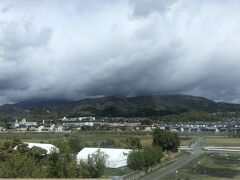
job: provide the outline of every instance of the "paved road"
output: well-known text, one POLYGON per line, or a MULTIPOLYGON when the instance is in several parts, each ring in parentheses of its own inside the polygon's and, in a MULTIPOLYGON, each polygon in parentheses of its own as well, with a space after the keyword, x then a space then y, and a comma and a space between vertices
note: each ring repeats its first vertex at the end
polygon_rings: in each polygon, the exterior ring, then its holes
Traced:
POLYGON ((203 138, 198 138, 192 146, 193 148, 193 150, 191 154, 187 156, 185 156, 173 163, 169 165, 151 173, 148 175, 141 178, 141 180, 158 180, 162 178, 171 173, 176 172, 176 170, 177 170, 195 159, 205 152, 201 149, 202 139, 203 138))

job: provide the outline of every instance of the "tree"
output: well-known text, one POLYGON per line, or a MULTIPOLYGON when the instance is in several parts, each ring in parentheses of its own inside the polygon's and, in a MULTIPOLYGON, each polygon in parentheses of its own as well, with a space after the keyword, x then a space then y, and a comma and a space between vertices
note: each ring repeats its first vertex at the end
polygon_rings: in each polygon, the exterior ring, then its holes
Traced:
POLYGON ((82 140, 78 137, 72 137, 67 140, 70 148, 71 149, 73 153, 77 153, 82 150, 84 146, 82 140))
POLYGON ((140 139, 136 137, 128 137, 130 138, 126 138, 125 142, 126 144, 126 148, 135 149, 141 149, 142 147, 140 139))
POLYGON ((172 151, 173 151, 177 152, 178 150, 179 145, 180 147, 180 140, 178 136, 178 134, 174 133, 172 133, 172 141, 173 139, 172 151))
POLYGON ((100 147, 109 147, 107 148, 112 147, 110 148, 115 147, 116 147, 116 142, 115 141, 111 139, 106 139, 108 140, 102 141, 102 144, 101 142, 100 147))
POLYGON ((44 175, 42 172, 41 166, 38 166, 31 158, 26 155, 19 153, 21 152, 15 151, 14 152, 8 155, 8 157, 7 161, 1 162, 0 165, 0 177, 5 178, 22 178, 39 177, 43 177, 40 175, 44 175))
POLYGON ((144 148, 144 165, 147 169, 148 168, 160 162, 163 155, 162 152, 161 148, 158 146, 148 146, 144 148))
POLYGON ((167 130, 162 130, 157 128, 157 129, 154 130, 153 135, 153 145, 156 146, 160 146, 164 149, 162 150, 173 151, 177 151, 178 148, 180 144, 180 141, 178 135, 167 130))
POLYGON ((59 154, 58 152, 54 152, 51 154, 47 155, 47 151, 43 149, 38 147, 34 147, 29 149, 26 144, 19 144, 16 149, 11 148, 11 145, 6 147, 7 146, 0 146, 0 177, 7 178, 47 178, 45 177, 54 178, 77 178, 81 175, 79 171, 76 161, 76 157, 72 155, 66 154, 59 154))
POLYGON ((129 155, 127 161, 129 167, 134 170, 141 170, 144 166, 145 162, 144 161, 144 153, 141 151, 134 150, 136 151, 132 151, 129 155))
POLYGON ((26 144, 22 143, 18 145, 16 149, 19 153, 23 154, 27 154, 30 150, 30 148, 28 148, 28 144, 26 144))
POLYGON ((48 166, 47 177, 50 178, 59 178, 63 177, 63 166, 66 165, 62 163, 62 160, 60 154, 56 152, 51 153, 48 157, 48 166))
POLYGON ((77 153, 84 147, 83 143, 79 137, 66 137, 63 139, 59 139, 54 141, 53 144, 59 148, 60 152, 60 153, 65 154, 77 153))
POLYGON ((69 144, 67 139, 61 140, 63 139, 58 139, 54 141, 53 144, 57 147, 58 147, 61 154, 70 154, 71 152, 71 148, 69 144))
POLYGON ((39 147, 34 146, 34 147, 31 148, 29 152, 29 156, 36 160, 40 161, 41 160, 45 158, 47 154, 47 150, 43 149, 39 147))
POLYGON ((141 150, 132 151, 129 155, 128 158, 128 165, 131 169, 136 170, 148 169, 150 167, 156 164, 161 161, 162 156, 163 156, 161 148, 158 146, 148 146, 141 150))
POLYGON ((98 178, 102 176, 103 176, 104 173, 106 168, 106 163, 107 155, 99 150, 98 151, 88 156, 88 158, 86 162, 83 161, 80 163, 82 167, 83 172, 82 176, 86 178, 98 178))

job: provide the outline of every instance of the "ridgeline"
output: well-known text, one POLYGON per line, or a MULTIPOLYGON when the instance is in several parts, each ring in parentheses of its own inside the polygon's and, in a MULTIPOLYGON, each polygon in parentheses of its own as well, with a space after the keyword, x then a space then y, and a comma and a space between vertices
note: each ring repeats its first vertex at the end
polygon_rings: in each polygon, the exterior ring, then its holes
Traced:
POLYGON ((48 99, 33 99, 9 105, 10 104, 0 106, 0 120, 5 121, 10 120, 18 118, 39 119, 50 118, 55 119, 58 117, 69 116, 67 117, 85 116, 108 117, 152 117, 176 114, 179 114, 185 112, 199 111, 208 112, 240 112, 240 104, 235 104, 220 102, 216 102, 202 97, 198 97, 186 95, 177 95, 162 95, 130 97, 118 96, 110 96, 101 98, 89 99, 85 99, 77 101, 58 100, 48 99))

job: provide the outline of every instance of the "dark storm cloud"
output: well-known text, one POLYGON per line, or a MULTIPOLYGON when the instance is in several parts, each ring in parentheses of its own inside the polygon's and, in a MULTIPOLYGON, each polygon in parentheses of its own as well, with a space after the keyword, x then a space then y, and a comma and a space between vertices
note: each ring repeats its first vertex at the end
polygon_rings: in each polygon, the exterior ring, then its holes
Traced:
POLYGON ((27 74, 15 73, 17 74, 12 74, 6 78, 1 78, 0 76, 0 86, 1 84, 0 93, 3 94, 8 94, 9 91, 24 91, 28 89, 29 87, 28 82, 29 78, 28 78, 27 74), (17 81, 15 80, 18 79, 17 81))
POLYGON ((125 95, 129 96, 136 95, 174 93, 184 93, 208 97, 216 100, 220 100, 240 102, 240 87, 239 83, 240 71, 240 56, 239 49, 240 39, 239 10, 240 2, 236 0, 224 1, 210 0, 198 1, 176 0, 141 0, 105 1, 93 0, 89 1, 77 0, 45 0, 41 1, 29 0, 18 1, 14 0, 9 1, 5 0, 0 5, 1 14, 0 19, 0 99, 1 103, 11 102, 33 97, 56 97, 76 99, 92 96, 117 95, 125 95))
POLYGON ((148 91, 160 93, 159 86, 163 86, 161 87, 164 88, 165 84, 158 84, 166 79, 166 73, 168 73, 166 67, 168 67, 177 56, 176 51, 177 47, 173 48, 171 43, 168 47, 162 49, 155 53, 150 50, 150 52, 144 52, 147 54, 137 54, 130 57, 122 57, 118 59, 118 64, 113 64, 111 63, 105 66, 100 72, 98 71, 97 73, 92 79, 84 88, 85 93, 91 93, 92 96, 101 94, 108 95, 112 95, 116 94, 123 95, 132 95, 145 94, 147 93, 146 88, 148 91), (128 63, 123 63, 124 59, 128 59, 128 63), (99 77, 97 74, 103 74, 99 77))

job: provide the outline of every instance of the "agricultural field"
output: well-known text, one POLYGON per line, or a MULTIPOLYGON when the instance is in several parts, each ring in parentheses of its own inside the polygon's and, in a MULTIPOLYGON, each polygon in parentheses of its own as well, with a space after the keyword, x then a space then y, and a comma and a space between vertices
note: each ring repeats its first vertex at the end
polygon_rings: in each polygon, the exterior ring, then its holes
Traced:
POLYGON ((127 138, 131 137, 135 137, 140 139, 140 141, 145 142, 152 141, 152 136, 150 133, 140 132, 133 133, 131 132, 120 132, 100 131, 75 131, 77 132, 65 133, 50 133, 52 132, 40 133, 33 132, 19 133, 14 132, 8 133, 1 133, 0 136, 0 144, 7 141, 11 141, 15 139, 19 139, 24 142, 48 143, 52 143, 53 141, 70 137, 75 137, 79 138, 82 142, 84 144, 88 146, 94 146, 98 147, 102 142, 106 142, 107 141, 121 147, 122 145, 121 143, 127 138))
MULTIPOLYGON (((186 146, 191 145, 194 141, 196 138, 192 136, 179 136, 181 145, 186 146)), ((152 143, 152 137, 150 136, 151 137, 141 139, 141 142, 143 146, 151 145, 152 143)))
POLYGON ((203 145, 206 146, 239 146, 240 148, 240 138, 232 138, 221 136, 209 136, 204 138, 203 139, 203 145))
POLYGON ((236 180, 240 179, 240 155, 239 153, 217 154, 212 153, 210 154, 205 154, 200 157, 176 172, 164 178, 164 180, 172 179, 184 180, 188 179, 189 180, 195 179, 193 180, 227 180, 231 179, 236 180))
MULTIPOLYGON (((121 144, 126 138, 133 137, 139 138, 142 145, 143 146, 147 146, 152 144, 152 137, 151 133, 147 132, 122 132, 102 131, 78 131, 74 132, 56 133, 47 132, 43 133, 43 132, 39 133, 35 132, 15 132, 1 133, 0 136, 0 144, 7 141, 11 141, 15 139, 19 139, 24 142, 45 143, 51 143, 57 139, 63 139, 66 137, 78 137, 85 144, 89 146, 98 146, 103 142, 109 141, 113 142, 118 145, 117 146, 121 147, 122 145, 121 144)), ((189 145, 193 142, 195 138, 191 136, 179 136, 181 144, 182 145, 189 145)))

